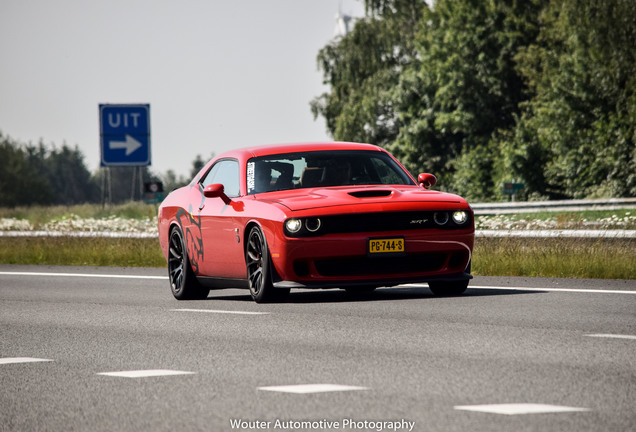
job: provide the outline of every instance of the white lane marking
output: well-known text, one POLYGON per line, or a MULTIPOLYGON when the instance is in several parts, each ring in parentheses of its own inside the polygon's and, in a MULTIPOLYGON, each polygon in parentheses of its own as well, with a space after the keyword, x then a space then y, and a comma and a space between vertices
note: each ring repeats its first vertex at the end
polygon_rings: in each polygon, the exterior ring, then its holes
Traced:
POLYGON ((532 414, 554 413, 571 412, 579 412, 590 411, 586 408, 584 408, 550 405, 545 404, 525 403, 519 403, 515 404, 501 404, 477 405, 455 406, 455 410, 463 410, 479 412, 509 415, 532 414))
POLYGON ((584 336, 599 338, 612 338, 621 339, 636 340, 636 335, 630 335, 610 334, 587 334, 584 336))
POLYGON ((468 289, 498 290, 508 290, 531 291, 565 292, 586 293, 618 294, 636 294, 636 291, 609 290, 591 289, 560 288, 522 287, 505 287, 483 286, 471 286, 469 285, 468 289))
POLYGON ((368 388, 364 387, 330 384, 305 384, 303 385, 294 385, 274 386, 258 387, 259 390, 279 392, 303 394, 344 391, 350 391, 367 390, 368 388))
MULTIPOLYGON (((60 277, 83 277, 104 278, 127 279, 167 280, 168 276, 139 275, 95 274, 69 273, 23 272, 0 272, 0 275, 31 276, 60 277)), ((560 288, 534 287, 513 287, 491 286, 475 286, 469 285, 468 289, 500 290, 535 291, 558 292, 591 293, 614 294, 636 294, 636 291, 630 290, 612 290, 590 289, 560 288)), ((405 287, 425 288, 429 285, 423 284, 404 284, 398 286, 405 287)))
POLYGON ((48 359, 35 358, 27 357, 16 357, 14 358, 0 358, 0 365, 11 364, 23 363, 42 362, 50 362, 54 360, 48 359))
POLYGON ((67 273, 57 273, 49 272, 51 273, 41 272, 0 272, 0 275, 29 276, 59 277, 81 277, 104 278, 134 279, 145 279, 166 280, 169 278, 166 276, 137 275, 120 275, 98 274, 67 273))
POLYGON ((196 309, 191 309, 184 308, 180 309, 171 309, 171 311, 180 312, 192 312, 209 313, 228 314, 251 315, 260 315, 269 314, 269 312, 264 312, 242 311, 220 310, 196 309))
POLYGON ((154 377, 163 376, 186 375, 195 374, 195 372, 155 369, 157 370, 137 370, 129 371, 107 372, 98 373, 97 375, 111 376, 115 377, 136 378, 154 377))
MULTIPOLYGON (((616 294, 636 294, 636 291, 622 290, 611 290, 589 289, 563 288, 530 287, 513 287, 491 286, 475 286, 469 285, 467 289, 496 290, 536 291, 557 292, 589 293, 616 294)), ((423 284, 406 284, 399 286, 404 287, 425 288, 429 285, 423 284)))

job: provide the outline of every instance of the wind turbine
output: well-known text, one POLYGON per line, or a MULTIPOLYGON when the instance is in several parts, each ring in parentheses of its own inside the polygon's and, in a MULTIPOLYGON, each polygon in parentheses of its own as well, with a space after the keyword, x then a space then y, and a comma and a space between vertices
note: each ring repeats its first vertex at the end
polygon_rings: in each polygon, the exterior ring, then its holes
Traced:
POLYGON ((334 31, 334 36, 345 36, 351 31, 350 24, 353 18, 351 15, 343 14, 342 11, 342 3, 340 3, 339 11, 336 15, 336 25, 334 31))

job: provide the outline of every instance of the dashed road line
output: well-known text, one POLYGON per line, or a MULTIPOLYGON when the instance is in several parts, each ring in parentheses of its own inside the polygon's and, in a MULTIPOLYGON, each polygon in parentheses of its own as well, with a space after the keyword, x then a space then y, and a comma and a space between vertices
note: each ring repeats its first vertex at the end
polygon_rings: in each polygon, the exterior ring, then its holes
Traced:
POLYGON ((199 309, 178 308, 180 309, 170 309, 170 311, 181 312, 190 312, 207 313, 226 314, 249 315, 266 315, 270 313, 268 312, 242 311, 222 310, 199 309))
POLYGON ((48 359, 37 358, 27 357, 14 357, 12 358, 0 358, 0 365, 13 364, 25 363, 42 362, 51 362, 54 360, 48 359))
POLYGON ((365 387, 331 384, 302 384, 300 385, 292 385, 272 386, 258 387, 259 390, 268 391, 290 393, 303 394, 330 392, 350 391, 369 390, 365 387))
POLYGON ((528 403, 513 403, 509 404, 498 404, 476 405, 455 406, 455 410, 462 410, 496 414, 509 415, 536 414, 554 413, 575 412, 582 412, 589 411, 589 409, 585 408, 562 406, 544 404, 528 403))
POLYGON ((139 370, 127 371, 105 372, 99 373, 96 375, 110 376, 114 377, 135 378, 157 377, 162 376, 187 375, 195 374, 195 372, 172 370, 156 369, 151 370, 139 370))
POLYGON ((584 336, 599 338, 610 338, 621 339, 636 340, 636 335, 631 335, 611 334, 587 334, 584 336))

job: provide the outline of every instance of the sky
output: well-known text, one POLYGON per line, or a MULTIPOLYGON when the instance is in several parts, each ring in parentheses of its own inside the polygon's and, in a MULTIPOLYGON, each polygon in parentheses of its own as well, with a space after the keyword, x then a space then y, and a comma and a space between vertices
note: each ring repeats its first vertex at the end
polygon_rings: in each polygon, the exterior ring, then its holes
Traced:
POLYGON ((189 175, 193 160, 200 154, 206 161, 211 155, 235 148, 266 144, 331 140, 322 117, 314 120, 309 101, 326 91, 316 60, 318 51, 334 38, 338 11, 361 18, 364 14, 363 1, 353 0, 0 0, 0 133, 20 142, 78 146, 90 171, 98 170, 100 163, 99 104, 150 103, 152 171, 160 174, 172 169, 178 175, 189 175))

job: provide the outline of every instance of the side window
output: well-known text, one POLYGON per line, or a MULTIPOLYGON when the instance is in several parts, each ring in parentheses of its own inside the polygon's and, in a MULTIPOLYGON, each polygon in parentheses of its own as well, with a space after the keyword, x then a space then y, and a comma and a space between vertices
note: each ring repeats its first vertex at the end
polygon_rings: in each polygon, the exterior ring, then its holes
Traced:
POLYGON ((209 172, 201 182, 202 186, 205 187, 209 185, 218 183, 223 184, 225 190, 225 194, 230 197, 235 197, 239 196, 240 189, 239 186, 239 165, 237 161, 227 159, 225 160, 221 160, 215 163, 209 172))

